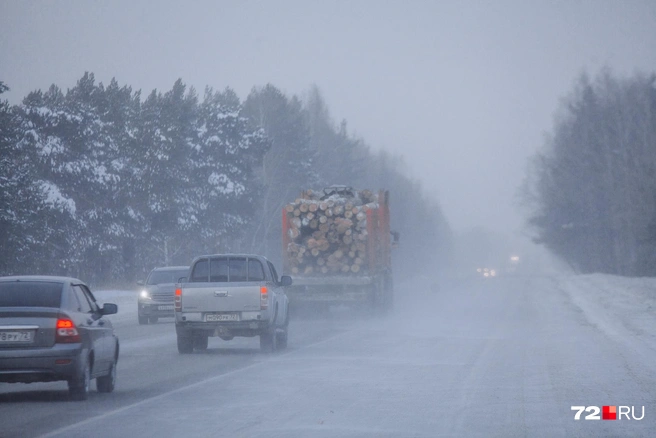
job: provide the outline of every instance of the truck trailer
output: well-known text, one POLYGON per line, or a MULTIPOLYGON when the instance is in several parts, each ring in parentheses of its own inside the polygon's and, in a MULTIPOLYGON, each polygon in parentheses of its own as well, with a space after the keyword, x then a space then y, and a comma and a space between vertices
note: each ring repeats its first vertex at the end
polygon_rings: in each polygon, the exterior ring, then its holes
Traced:
POLYGON ((298 198, 284 207, 282 213, 283 270, 292 275, 293 284, 287 291, 292 308, 309 306, 324 309, 332 305, 342 305, 368 307, 378 312, 389 311, 393 305, 393 285, 391 251, 398 243, 398 233, 390 231, 389 192, 383 189, 375 193, 370 190, 357 190, 344 186, 332 186, 321 191, 307 190, 298 198))

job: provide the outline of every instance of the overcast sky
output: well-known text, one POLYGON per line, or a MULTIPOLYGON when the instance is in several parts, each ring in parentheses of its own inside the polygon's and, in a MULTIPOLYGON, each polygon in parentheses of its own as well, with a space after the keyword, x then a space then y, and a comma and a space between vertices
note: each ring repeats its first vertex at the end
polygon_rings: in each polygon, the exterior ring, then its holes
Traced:
POLYGON ((523 220, 512 201, 524 175, 527 158, 542 146, 560 99, 570 92, 576 79, 584 70, 594 75, 606 65, 617 75, 656 71, 656 0, 542 1, 312 1, 308 0, 234 1, 63 1, 0 0, 0 79, 12 88, 4 97, 17 104, 30 90, 47 88, 52 82, 65 89, 73 86, 86 70, 94 73, 98 81, 107 83, 113 78, 146 94, 153 89, 168 91, 178 77, 201 92, 207 84, 215 88, 233 87, 243 100, 252 87, 271 83, 289 94, 302 94, 314 83, 321 89, 336 122, 346 118, 351 131, 376 149, 383 148, 403 155, 413 176, 438 199, 451 226, 457 231, 480 225, 496 230, 518 232, 523 220))

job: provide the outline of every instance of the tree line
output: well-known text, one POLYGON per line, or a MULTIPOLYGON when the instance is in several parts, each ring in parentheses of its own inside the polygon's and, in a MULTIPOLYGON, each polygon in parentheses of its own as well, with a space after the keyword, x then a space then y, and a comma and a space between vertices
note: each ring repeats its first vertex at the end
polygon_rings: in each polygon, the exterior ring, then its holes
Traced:
POLYGON ((629 78, 619 78, 605 69, 593 79, 584 74, 579 78, 573 90, 561 105, 551 133, 543 150, 532 157, 523 190, 523 198, 531 213, 528 223, 536 232, 535 241, 543 244, 581 273, 599 272, 631 276, 656 276, 656 75, 636 74, 629 78))
MULTIPOLYGON (((279 265, 281 254, 281 208, 303 190, 336 184, 389 189, 392 195, 392 223, 405 238, 396 255, 400 274, 413 272, 446 256, 449 246, 449 230, 437 202, 426 195, 418 182, 407 176, 401 157, 373 150, 363 140, 350 134, 345 121, 336 126, 317 87, 311 88, 303 97, 287 95, 271 84, 253 89, 243 102, 230 87, 219 92, 207 87, 202 96, 179 80, 166 92, 153 91, 146 96, 113 80, 106 86, 96 81, 92 73, 86 73, 66 93, 56 86, 29 93, 18 106, 0 99, 0 257, 1 275, 30 274, 73 275, 95 284, 130 284, 156 266, 188 264, 194 256, 205 253, 248 252, 263 253, 279 265)), ((9 88, 0 81, 0 94, 9 88)))

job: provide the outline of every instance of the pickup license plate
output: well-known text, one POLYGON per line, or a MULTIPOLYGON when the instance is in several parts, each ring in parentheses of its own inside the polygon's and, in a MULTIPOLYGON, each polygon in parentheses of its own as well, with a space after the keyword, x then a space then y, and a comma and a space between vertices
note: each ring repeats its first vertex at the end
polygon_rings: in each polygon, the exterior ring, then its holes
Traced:
POLYGON ((33 342, 33 337, 34 331, 0 331, 0 343, 14 343, 14 342, 18 343, 33 342))
POLYGON ((158 305, 158 310, 163 311, 169 310, 173 310, 174 308, 174 306, 172 305, 160 305, 159 307, 158 305))
POLYGON ((217 321, 239 321, 239 315, 236 313, 233 313, 229 314, 206 314, 206 321, 210 322, 217 321))

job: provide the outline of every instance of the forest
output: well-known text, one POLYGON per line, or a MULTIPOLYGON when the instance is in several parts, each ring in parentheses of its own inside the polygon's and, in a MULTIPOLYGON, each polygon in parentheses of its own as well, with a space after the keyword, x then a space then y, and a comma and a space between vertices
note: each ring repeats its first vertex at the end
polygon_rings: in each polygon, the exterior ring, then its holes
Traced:
POLYGON ((534 233, 534 240, 543 245, 570 265, 576 272, 587 273, 597 272, 628 276, 656 276, 656 75, 635 74, 631 77, 621 79, 605 68, 593 80, 586 74, 582 75, 569 95, 563 100, 555 118, 554 126, 542 149, 532 157, 521 192, 523 205, 527 208, 530 226, 534 233))
MULTIPOLYGON (((95 285, 131 285, 156 266, 187 265, 194 256, 210 253, 244 252, 264 254, 280 267, 281 251, 281 210, 307 188, 318 190, 334 184, 391 191, 391 225, 402 235, 402 243, 394 255, 396 274, 401 277, 430 269, 448 259, 452 243, 450 229, 437 202, 404 167, 403 157, 370 147, 365 140, 350 134, 346 120, 335 124, 318 87, 312 87, 301 96, 289 96, 271 84, 253 88, 243 102, 230 87, 217 91, 209 87, 200 95, 179 78, 168 91, 154 90, 146 95, 114 80, 107 85, 96 81, 93 73, 87 72, 66 92, 54 84, 47 90, 32 91, 17 106, 0 99, 0 275, 38 274, 75 276, 95 285)), ((11 86, 0 81, 0 94, 11 86)))

